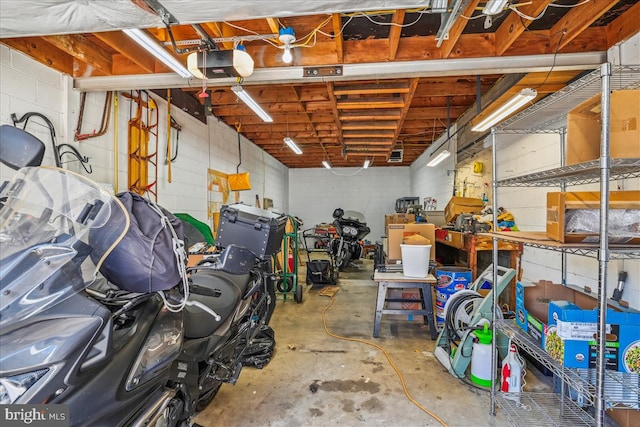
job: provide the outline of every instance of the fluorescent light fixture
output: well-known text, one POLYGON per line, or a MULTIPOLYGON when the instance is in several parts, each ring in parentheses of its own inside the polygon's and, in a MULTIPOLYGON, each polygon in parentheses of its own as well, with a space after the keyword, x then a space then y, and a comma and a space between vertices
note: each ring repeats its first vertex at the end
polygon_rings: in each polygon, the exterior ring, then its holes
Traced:
POLYGON ((365 159, 363 167, 365 169, 369 167, 370 165, 370 161, 369 159, 365 159))
POLYGON ((303 153, 302 151, 293 140, 289 137, 286 137, 283 139, 284 141, 294 153, 299 155, 303 153))
POLYGON ((328 161, 324 160, 323 159, 322 164, 323 166, 328 169, 331 169, 331 166, 328 161))
POLYGON ((495 15, 499 13, 504 9, 508 2, 508 0, 488 0, 483 8, 482 13, 486 15, 495 15))
POLYGON ((189 70, 182 65, 178 60, 159 44, 155 41, 144 31, 137 29, 125 29, 124 32, 141 46, 158 59, 173 70, 183 78, 191 78, 193 76, 189 70))
POLYGON ((440 163, 445 159, 451 155, 450 151, 446 149, 442 151, 434 158, 426 165, 432 168, 440 163))
POLYGON ((448 5, 449 1, 447 0, 432 0, 431 3, 431 9, 432 13, 446 13, 448 9, 448 5))
POLYGON ((472 131, 480 132, 490 128, 529 102, 536 98, 538 92, 534 89, 526 88, 520 91, 519 93, 504 104, 494 112, 478 123, 472 128, 472 131))
POLYGON ((273 120, 269 114, 263 110, 249 94, 244 90, 242 86, 238 85, 231 86, 232 91, 265 122, 273 122, 273 120))

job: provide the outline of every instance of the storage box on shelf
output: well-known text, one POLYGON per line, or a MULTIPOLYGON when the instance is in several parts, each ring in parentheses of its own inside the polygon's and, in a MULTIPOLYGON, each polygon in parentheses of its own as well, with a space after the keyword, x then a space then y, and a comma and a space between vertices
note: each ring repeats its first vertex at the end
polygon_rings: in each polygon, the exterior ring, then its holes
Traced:
POLYGON ((400 224, 415 223, 415 214, 399 213, 393 214, 385 214, 385 232, 390 224, 400 224))
MULTIPOLYGON (((611 122, 610 127, 610 157, 615 158, 640 158, 640 108, 640 90, 619 90, 611 92, 610 105, 611 122)), ((601 96, 598 94, 579 105, 569 112, 567 118, 567 135, 566 164, 571 165, 597 159, 600 157, 601 114, 601 96)))
MULTIPOLYGON (((551 301, 549 305, 547 338, 545 349, 551 356, 564 366, 570 368, 595 368, 596 362, 596 344, 598 309, 585 310, 570 302, 564 301, 551 301)), ((606 314, 607 323, 606 332, 605 368, 620 372, 640 374, 640 335, 638 331, 640 327, 640 313, 629 313, 619 312, 609 309, 606 314)))
POLYGON ((231 244, 245 246, 261 259, 266 259, 280 250, 287 220, 287 215, 278 214, 259 208, 241 204, 223 205, 220 212, 220 221, 217 233, 216 244, 221 247, 225 247, 231 244))
MULTIPOLYGON (((548 237, 562 243, 598 243, 599 239, 600 191, 584 191, 582 192, 547 192, 547 212, 546 229, 548 237)), ((611 191, 609 195, 609 242, 623 244, 640 244, 640 191, 611 191)))
POLYGON ((402 259, 401 249, 400 245, 403 243, 404 238, 414 234, 418 234, 426 238, 431 242, 432 246, 430 253, 430 259, 435 261, 435 226, 432 224, 421 223, 417 224, 389 224, 387 232, 388 241, 387 254, 388 259, 392 261, 402 259))
POLYGON ((482 199, 455 196, 450 199, 445 208, 445 219, 447 223, 454 221, 457 216, 462 213, 467 213, 476 214, 480 213, 484 206, 482 199))
POLYGON ((545 348, 545 335, 547 331, 547 320, 549 303, 554 300, 568 300, 573 301, 575 297, 576 291, 550 281, 541 280, 540 282, 533 283, 518 281, 516 285, 516 323, 528 334, 533 338, 540 348, 545 348))

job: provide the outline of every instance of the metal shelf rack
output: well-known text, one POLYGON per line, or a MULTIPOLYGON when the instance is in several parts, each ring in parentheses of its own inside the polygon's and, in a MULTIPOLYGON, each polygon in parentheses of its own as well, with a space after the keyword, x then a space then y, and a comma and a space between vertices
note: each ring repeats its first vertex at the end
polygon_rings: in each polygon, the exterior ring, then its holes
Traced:
MULTIPOLYGON (((600 164, 599 160, 591 161, 544 171, 508 179, 500 180, 496 184, 502 187, 544 187, 557 186, 562 184, 571 185, 577 185, 591 183, 595 183, 600 181, 600 164)), ((629 159, 612 159, 610 164, 611 168, 610 179, 614 180, 621 179, 640 177, 640 158, 631 158, 629 159)))
MULTIPOLYGON (((565 368, 556 361, 540 347, 538 343, 511 320, 498 320, 496 324, 497 330, 506 336, 521 349, 552 372, 581 397, 586 404, 593 405, 596 399, 595 392, 595 369, 573 369, 565 368)), ((607 408, 616 407, 638 407, 640 390, 640 374, 625 373, 607 370, 605 376, 604 400, 607 408)))
POLYGON ((515 426, 557 427, 582 426, 589 426, 593 425, 594 421, 593 417, 583 410, 572 401, 566 399, 562 400, 558 394, 550 393, 520 393, 520 403, 507 398, 509 394, 505 393, 500 395, 497 400, 498 404, 515 426))
MULTIPOLYGON (((480 235, 499 239, 505 241, 523 244, 525 246, 577 255, 594 258, 597 258, 599 248, 597 244, 585 244, 581 243, 563 244, 547 239, 545 232, 527 232, 523 233, 519 232, 494 232, 489 233, 481 233, 480 235)), ((640 259, 640 246, 636 245, 617 245, 609 244, 610 259, 640 259)))
MULTIPOLYGON (((608 265, 614 254, 637 258, 638 249, 617 250, 610 248, 608 230, 609 180, 640 176, 639 159, 622 160, 610 158, 610 96, 612 90, 640 89, 640 66, 613 66, 609 63, 605 63, 595 70, 505 121, 499 126, 492 128, 493 174, 493 211, 497 211, 497 186, 547 186, 560 185, 563 190, 567 184, 600 183, 600 233, 598 246, 594 247, 559 246, 546 242, 532 243, 528 245, 563 252, 563 280, 566 270, 565 253, 598 257, 598 331, 596 368, 579 374, 565 369, 558 370, 555 363, 548 367, 556 367, 557 374, 563 381, 562 393, 550 401, 545 399, 542 413, 551 413, 559 407, 560 413, 565 413, 565 402, 570 401, 564 394, 565 384, 578 389, 594 406, 594 419, 584 419, 585 425, 604 426, 606 405, 614 406, 625 403, 625 396, 617 379, 621 379, 623 387, 627 382, 627 376, 613 377, 605 371, 606 319, 607 300, 606 296, 608 265), (498 134, 516 134, 555 133, 560 135, 562 164, 564 164, 565 125, 568 112, 595 95, 601 95, 602 112, 601 117, 602 133, 600 159, 585 164, 569 166, 501 181, 497 179, 498 166, 496 144, 498 134), (607 388, 613 385, 617 392, 612 394, 607 388), (576 381, 575 375, 582 379, 576 381)), ((495 413, 495 404, 506 401, 501 397, 499 402, 494 381, 491 393, 491 414, 495 413)), ((498 265, 498 236, 493 236, 493 264, 498 265)), ((527 417, 526 421, 516 421, 516 425, 543 425, 534 417, 527 417)), ((522 348, 530 354, 542 356, 534 347, 523 344, 522 348)), ((492 363, 497 362, 497 350, 494 343, 492 350, 492 363)), ((494 336, 497 332, 498 323, 494 316, 493 322, 494 336)), ((507 414, 511 413, 509 405, 501 405, 507 414)), ((494 268, 494 282, 497 282, 497 272, 494 268)), ((634 386, 638 378, 628 381, 634 386)), ((494 294, 493 304, 497 306, 497 299, 494 294)), ((639 404, 635 393, 635 408, 639 404)), ((497 225, 494 218, 494 230, 497 225)))

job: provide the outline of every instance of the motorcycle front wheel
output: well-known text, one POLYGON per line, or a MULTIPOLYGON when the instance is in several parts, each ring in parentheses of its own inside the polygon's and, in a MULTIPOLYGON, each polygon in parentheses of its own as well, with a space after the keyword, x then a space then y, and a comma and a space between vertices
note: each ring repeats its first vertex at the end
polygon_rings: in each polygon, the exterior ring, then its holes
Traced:
POLYGON ((195 408, 196 412, 200 412, 204 410, 211 402, 217 394, 222 384, 221 382, 216 385, 210 389, 200 394, 196 403, 195 408))

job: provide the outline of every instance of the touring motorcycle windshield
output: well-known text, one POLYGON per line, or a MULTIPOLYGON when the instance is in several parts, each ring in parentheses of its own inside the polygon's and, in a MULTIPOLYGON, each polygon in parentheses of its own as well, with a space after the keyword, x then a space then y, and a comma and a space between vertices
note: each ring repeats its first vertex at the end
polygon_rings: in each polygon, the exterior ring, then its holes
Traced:
POLYGON ((345 210, 343 216, 344 219, 348 219, 355 220, 361 223, 366 223, 365 217, 361 212, 349 210, 345 210))
POLYGON ((20 169, 0 196, 0 248, 0 328, 5 328, 52 307, 84 289, 94 280, 103 261, 124 235, 129 225, 129 217, 121 203, 101 186, 82 176, 63 169, 39 167, 20 169))

